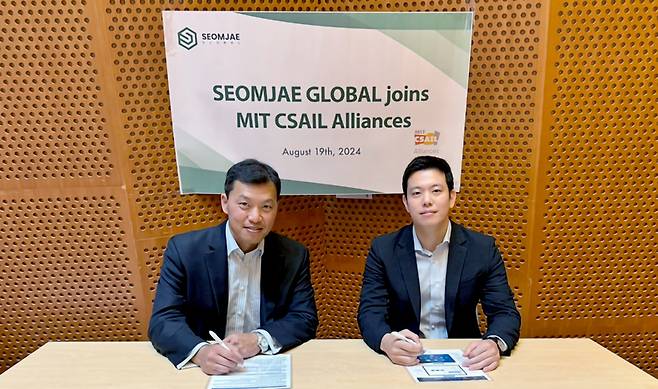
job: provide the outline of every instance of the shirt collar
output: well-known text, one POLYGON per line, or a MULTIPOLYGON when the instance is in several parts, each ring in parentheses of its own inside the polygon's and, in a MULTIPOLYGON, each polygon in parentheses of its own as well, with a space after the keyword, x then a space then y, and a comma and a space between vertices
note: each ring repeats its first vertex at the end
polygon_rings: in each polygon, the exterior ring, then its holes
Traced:
MULTIPOLYGON (((414 251, 423 254, 427 256, 432 256, 433 252, 425 249, 420 242, 416 232, 415 226, 412 226, 412 233, 414 245, 414 251)), ((447 242, 449 244, 451 236, 451 223, 448 219, 448 226, 445 234, 442 241, 436 248, 437 249, 443 244, 447 242)))
MULTIPOLYGON (((227 254, 227 258, 233 251, 238 250, 239 257, 243 257, 248 253, 244 253, 240 248, 235 240, 228 222, 227 221, 225 231, 226 242, 227 254)), ((249 253, 254 253, 261 256, 264 251, 264 239, 259 242, 259 243, 256 249, 255 249, 249 253)))

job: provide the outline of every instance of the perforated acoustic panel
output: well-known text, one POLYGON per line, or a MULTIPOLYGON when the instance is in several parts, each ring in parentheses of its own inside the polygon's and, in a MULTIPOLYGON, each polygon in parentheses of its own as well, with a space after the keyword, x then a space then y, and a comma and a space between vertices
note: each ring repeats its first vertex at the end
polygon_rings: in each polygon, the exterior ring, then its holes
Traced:
POLYGON ((0 343, 2 347, 0 369, 4 370, 49 340, 136 340, 141 338, 145 328, 139 313, 144 308, 135 267, 131 262, 130 251, 126 242, 127 224, 117 195, 111 193, 101 194, 85 194, 78 192, 60 192, 57 196, 52 189, 49 194, 36 193, 34 197, 26 198, 5 193, 0 200, 0 228, 1 237, 0 295, 3 303, 0 312, 0 343))
POLYGON ((99 73, 90 18, 82 1, 1 1, 0 9, 0 302, 0 372, 4 370, 49 340, 89 339, 104 340, 141 338, 145 328, 142 318, 144 307, 134 256, 126 198, 123 193, 109 186, 119 186, 120 179, 100 92, 99 73))
POLYGON ((408 217, 405 212, 399 195, 377 195, 371 200, 342 199, 328 198, 326 202, 327 242, 326 257, 327 274, 324 286, 327 299, 322 303, 326 305, 325 314, 328 332, 325 336, 348 338, 356 338, 360 336, 356 320, 356 316, 361 286, 361 278, 366 257, 372 238, 399 228, 408 222, 408 217))
POLYGON ((323 269, 322 263, 325 253, 325 235, 324 196, 286 196, 281 198, 278 204, 278 214, 277 221, 273 229, 275 231, 305 244, 309 251, 311 258, 311 270, 312 276, 318 287, 323 269))
POLYGON ((111 61, 106 64, 114 75, 113 86, 117 89, 121 120, 120 134, 125 143, 126 171, 124 175, 128 184, 127 189, 132 200, 137 239, 150 238, 216 224, 223 219, 218 196, 179 196, 178 183, 170 115, 161 14, 162 8, 154 4, 129 4, 111 1, 101 10, 106 15, 107 31, 110 42, 111 61))
POLYGON ((656 376, 656 329, 658 325, 658 303, 655 297, 658 284, 658 266, 656 244, 658 226, 656 222, 657 198, 658 131, 656 117, 657 90, 656 77, 658 4, 651 1, 590 2, 556 2, 549 46, 550 70, 547 75, 546 103, 546 128, 549 133, 546 141, 544 197, 538 212, 542 214, 544 221, 536 271, 537 289, 529 325, 533 334, 591 336, 656 376))
POLYGON ((4 189, 35 187, 40 183, 105 181, 110 178, 114 166, 111 159, 109 139, 101 109, 103 102, 99 99, 97 75, 89 32, 89 18, 84 15, 83 4, 76 2, 64 3, 50 8, 51 2, 41 1, 22 2, 4 1, 0 10, 0 177, 4 189))

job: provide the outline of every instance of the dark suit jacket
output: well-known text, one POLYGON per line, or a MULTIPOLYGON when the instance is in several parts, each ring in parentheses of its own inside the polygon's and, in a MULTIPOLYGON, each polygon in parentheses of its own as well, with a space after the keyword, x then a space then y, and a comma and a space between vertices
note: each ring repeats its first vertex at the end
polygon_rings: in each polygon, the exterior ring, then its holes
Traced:
MULTIPOLYGON (((228 298, 228 268, 225 232, 227 225, 226 221, 218 226, 174 236, 169 241, 166 248, 149 327, 149 337, 157 351, 164 355, 176 366, 183 361, 197 344, 209 338, 208 332, 213 329, 222 339, 225 335, 228 298)), ((275 233, 269 233, 265 239, 261 268, 260 328, 264 329, 280 343, 284 350, 300 344, 314 337, 318 323, 314 294, 310 279, 308 251, 303 245, 275 233)))
MULTIPOLYGON (((448 257, 445 292, 445 306, 447 331, 450 338, 478 338, 482 336, 479 329, 476 311, 476 306, 479 300, 487 317, 488 327, 484 336, 495 334, 504 340, 508 346, 507 355, 519 339, 520 320, 507 279, 503 261, 492 237, 469 230, 453 222, 448 257)), ((413 241, 412 226, 408 225, 397 231, 374 239, 366 261, 358 313, 358 322, 364 340, 374 351, 381 352, 380 347, 381 338, 388 332, 408 329, 420 335, 420 289, 413 241)))

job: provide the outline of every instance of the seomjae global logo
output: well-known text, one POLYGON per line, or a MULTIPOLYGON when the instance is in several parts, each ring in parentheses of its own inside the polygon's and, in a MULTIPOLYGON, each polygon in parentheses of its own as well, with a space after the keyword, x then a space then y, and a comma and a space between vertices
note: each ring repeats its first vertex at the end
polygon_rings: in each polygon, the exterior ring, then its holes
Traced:
MULTIPOLYGON (((232 32, 204 32, 200 34, 200 39, 201 43, 230 44, 240 43, 240 33, 232 32)), ((199 42, 196 32, 188 27, 186 27, 178 32, 178 44, 185 49, 190 50, 196 46, 199 42)))
POLYGON ((188 27, 186 27, 177 33, 178 38, 178 42, 180 46, 188 50, 189 50, 196 46, 198 42, 197 41, 197 33, 192 30, 188 27))
POLYGON ((230 32, 205 32, 201 34, 202 40, 204 42, 229 43, 233 43, 240 42, 240 33, 230 32))

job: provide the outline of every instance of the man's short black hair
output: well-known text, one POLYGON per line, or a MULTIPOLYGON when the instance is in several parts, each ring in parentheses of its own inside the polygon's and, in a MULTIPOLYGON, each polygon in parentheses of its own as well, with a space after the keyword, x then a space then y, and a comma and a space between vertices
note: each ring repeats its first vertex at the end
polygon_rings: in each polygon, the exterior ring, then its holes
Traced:
POLYGON ((409 163, 405 169, 402 180, 402 187, 404 196, 407 196, 407 186, 409 177, 414 173, 418 171, 432 169, 438 170, 444 173, 449 191, 452 191, 454 187, 454 181, 450 166, 444 159, 432 156, 418 156, 409 163))
POLYGON ((227 172, 224 187, 224 193, 228 196, 233 189, 236 180, 246 184, 263 184, 269 182, 273 183, 276 188, 277 199, 280 195, 281 187, 281 182, 277 172, 269 165, 254 159, 247 159, 233 165, 227 172))

